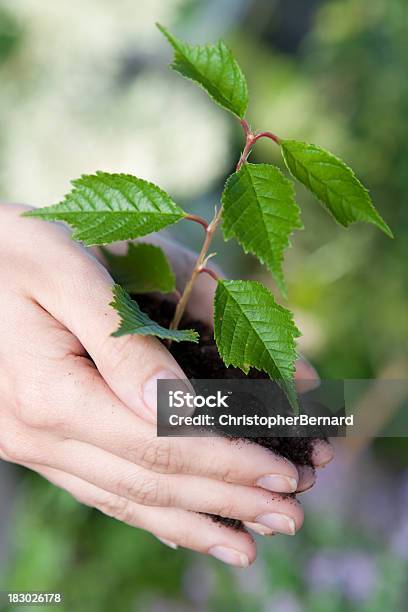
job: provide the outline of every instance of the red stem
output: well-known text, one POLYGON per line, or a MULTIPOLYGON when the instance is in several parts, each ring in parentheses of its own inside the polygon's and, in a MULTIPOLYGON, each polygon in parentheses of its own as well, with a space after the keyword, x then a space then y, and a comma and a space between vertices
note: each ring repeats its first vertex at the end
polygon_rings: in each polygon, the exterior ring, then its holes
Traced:
POLYGON ((220 280, 219 279, 219 278, 215 271, 207 267, 201 267, 199 270, 200 273, 206 273, 210 276, 216 281, 220 280))
POLYGON ((244 118, 240 122, 243 129, 246 141, 245 145, 236 167, 236 171, 237 173, 245 162, 246 162, 251 150, 252 146, 254 142, 254 135, 248 123, 244 118))
POLYGON ((247 140, 248 136, 252 134, 249 124, 245 119, 243 119, 239 121, 244 131, 244 134, 245 136, 247 140))
POLYGON ((184 218, 187 220, 189 220, 197 223, 203 226, 205 230, 206 232, 209 224, 208 223, 205 219, 197 215, 193 214, 187 214, 184 218))
POLYGON ((236 171, 237 173, 245 162, 246 162, 251 150, 254 141, 253 138, 254 138, 252 134, 249 134, 243 151, 236 167, 236 171))
POLYGON ((262 132, 255 135, 253 141, 254 142, 262 138, 268 138, 272 140, 277 144, 279 145, 280 144, 280 140, 279 139, 276 135, 271 132, 262 132))
POLYGON ((279 145, 280 141, 276 135, 271 132, 267 131, 254 134, 251 129, 248 122, 243 118, 240 122, 243 129, 246 140, 244 148, 236 167, 236 173, 241 169, 242 165, 246 162, 254 144, 261 138, 268 138, 272 140, 279 145))
POLYGON ((207 253, 213 237, 213 235, 220 223, 222 208, 216 210, 214 217, 207 227, 204 241, 200 252, 190 278, 187 282, 181 297, 177 305, 173 319, 170 325, 170 329, 177 329, 181 320, 196 279, 202 268, 205 267, 205 263, 207 259, 207 253))

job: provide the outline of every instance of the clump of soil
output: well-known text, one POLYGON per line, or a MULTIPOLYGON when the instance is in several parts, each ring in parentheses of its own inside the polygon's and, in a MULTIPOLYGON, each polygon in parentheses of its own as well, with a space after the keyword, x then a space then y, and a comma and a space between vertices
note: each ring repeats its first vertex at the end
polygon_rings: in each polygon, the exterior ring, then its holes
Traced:
MULTIPOLYGON (((188 343, 172 343, 170 351, 186 374, 188 378, 207 379, 234 379, 245 378, 245 374, 240 369, 232 367, 226 367, 220 357, 214 341, 212 329, 201 322, 185 317, 179 328, 192 328, 198 331, 201 340, 198 344, 188 343)), ((311 455, 313 447, 313 439, 308 437, 266 437, 264 438, 249 438, 249 440, 269 449, 295 463, 303 465, 311 465, 311 455)), ((151 318, 167 328, 170 324, 174 311, 174 304, 166 300, 159 300, 151 296, 137 296, 137 301, 142 310, 148 313, 151 318)), ((268 379, 267 375, 252 368, 247 376, 253 379, 268 379)))
POLYGON ((246 531, 243 523, 239 520, 206 513, 200 513, 209 517, 213 521, 220 524, 231 528, 237 531, 246 531))
MULTIPOLYGON (((247 377, 240 369, 232 367, 226 367, 220 357, 214 341, 212 328, 200 322, 185 316, 179 328, 191 328, 197 330, 200 336, 200 343, 171 343, 170 351, 186 374, 188 378, 205 379, 241 379, 247 377)), ((313 438, 295 437, 260 437, 258 438, 247 438, 251 442, 256 443, 271 450, 277 454, 286 458, 296 464, 311 465, 311 456, 313 448, 313 438)), ((167 328, 172 320, 175 306, 172 302, 148 295, 136 296, 138 303, 142 310, 149 314, 151 318, 167 328)), ((208 515, 214 520, 236 529, 243 529, 241 521, 212 515, 208 515)), ((253 379, 268 379, 267 375, 252 368, 247 376, 253 379)))

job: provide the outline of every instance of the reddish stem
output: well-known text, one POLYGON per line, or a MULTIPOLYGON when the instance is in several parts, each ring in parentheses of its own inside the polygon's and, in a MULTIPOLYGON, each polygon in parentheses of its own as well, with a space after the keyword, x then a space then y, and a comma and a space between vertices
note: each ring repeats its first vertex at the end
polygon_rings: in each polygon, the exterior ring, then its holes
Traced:
POLYGON ((242 165, 246 162, 251 150, 254 140, 253 141, 254 137, 252 134, 249 134, 243 151, 239 160, 236 167, 236 172, 237 172, 241 169, 242 165))
POLYGON ((241 169, 242 165, 246 162, 254 144, 261 138, 268 138, 272 140, 279 145, 280 141, 276 135, 271 132, 267 131, 254 134, 251 129, 248 122, 243 118, 240 122, 243 129, 246 140, 244 148, 236 167, 236 173, 241 169))
POLYGON ((181 297, 177 305, 173 319, 170 325, 170 329, 177 329, 181 320, 196 279, 201 270, 205 265, 208 251, 214 234, 220 222, 222 209, 222 207, 216 211, 213 219, 208 225, 206 232, 205 239, 190 278, 186 284, 181 297))
POLYGON ((245 145, 236 167, 236 172, 238 172, 242 166, 246 161, 250 152, 253 142, 254 137, 248 122, 243 118, 240 122, 243 129, 245 138, 245 145))
POLYGON ((210 276, 216 281, 220 280, 219 279, 219 278, 215 271, 207 267, 202 267, 199 269, 199 273, 206 273, 210 276))
POLYGON ((244 131, 244 134, 247 140, 248 136, 252 134, 251 129, 248 122, 244 119, 243 119, 239 121, 244 131))
POLYGON ((206 232, 209 224, 208 223, 205 219, 197 215, 193 214, 187 214, 184 218, 187 220, 189 220, 197 223, 203 226, 205 230, 206 232))
POLYGON ((272 140, 277 144, 279 145, 280 144, 280 140, 279 139, 276 135, 271 132, 267 132, 262 132, 255 135, 253 141, 254 142, 262 138, 268 138, 272 140))

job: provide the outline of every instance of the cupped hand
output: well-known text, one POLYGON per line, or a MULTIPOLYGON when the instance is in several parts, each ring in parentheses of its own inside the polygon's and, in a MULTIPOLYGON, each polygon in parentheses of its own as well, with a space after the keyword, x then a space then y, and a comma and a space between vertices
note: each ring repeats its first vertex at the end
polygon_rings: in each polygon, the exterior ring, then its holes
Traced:
MULTIPOLYGON (((299 503, 286 494, 311 487, 313 483, 313 469, 299 470, 288 461, 256 445, 242 444, 222 438, 156 438, 156 378, 186 378, 178 364, 159 341, 151 337, 112 338, 111 334, 118 326, 118 314, 109 306, 113 281, 105 267, 93 254, 71 240, 69 231, 59 225, 20 217, 26 206, 0 205, 0 338, 0 458, 29 467, 69 492, 80 501, 131 525, 143 528, 173 546, 181 545, 211 555, 233 565, 245 567, 256 557, 255 543, 250 535, 215 523, 201 512, 243 520, 259 531, 292 534, 302 525, 303 513, 299 503)), ((198 285, 194 300, 210 315, 212 280, 203 278, 198 285)), ((187 251, 169 247, 171 258, 188 267, 191 257, 187 251)), ((331 458, 331 450, 322 443, 315 454, 316 464, 322 464, 331 458)))

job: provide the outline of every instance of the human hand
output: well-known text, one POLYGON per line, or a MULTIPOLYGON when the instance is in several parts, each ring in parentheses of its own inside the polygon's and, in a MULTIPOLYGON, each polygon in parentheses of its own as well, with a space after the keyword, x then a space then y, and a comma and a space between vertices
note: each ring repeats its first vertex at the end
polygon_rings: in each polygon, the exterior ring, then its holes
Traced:
MULTIPOLYGON (((106 269, 93 255, 71 240, 69 231, 59 225, 19 217, 25 207, 2 205, 0 211, 1 344, 0 349, 0 455, 3 459, 29 467, 69 492, 79 500, 131 525, 140 527, 169 542, 212 555, 232 565, 246 566, 256 558, 255 545, 250 535, 215 523, 197 512, 210 513, 242 520, 271 532, 294 533, 302 525, 303 513, 299 503, 285 497, 285 493, 308 488, 313 479, 312 470, 299 471, 289 462, 256 445, 241 445, 223 438, 157 438, 154 424, 156 407, 155 390, 157 377, 186 378, 179 366, 160 342, 150 337, 111 338, 110 334, 118 326, 118 315, 110 308, 112 279, 106 269)), ((330 452, 325 448, 314 455, 317 462, 327 461, 330 452)), ((211 293, 209 279, 198 284, 197 292, 211 293)))

